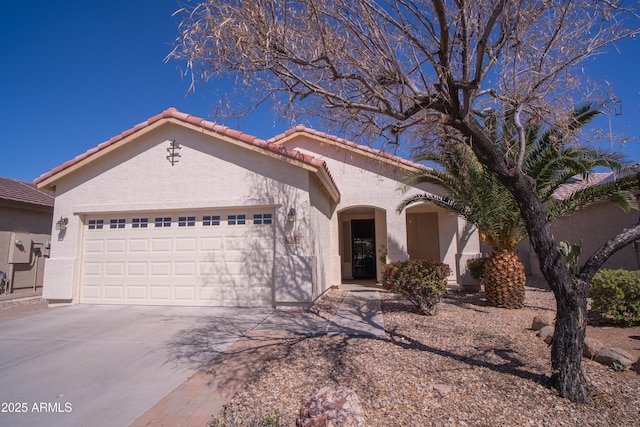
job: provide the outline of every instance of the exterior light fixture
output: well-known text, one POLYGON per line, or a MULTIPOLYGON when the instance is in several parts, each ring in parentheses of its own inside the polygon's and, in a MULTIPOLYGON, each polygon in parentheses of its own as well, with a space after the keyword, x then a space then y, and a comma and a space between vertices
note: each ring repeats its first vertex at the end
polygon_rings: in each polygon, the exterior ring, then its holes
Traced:
POLYGON ((291 223, 296 221, 296 212, 295 208, 290 208, 287 215, 287 221, 291 223))
POLYGON ((59 221, 56 222, 56 230, 63 231, 65 231, 67 227, 68 222, 68 218, 65 218, 61 217, 59 221))

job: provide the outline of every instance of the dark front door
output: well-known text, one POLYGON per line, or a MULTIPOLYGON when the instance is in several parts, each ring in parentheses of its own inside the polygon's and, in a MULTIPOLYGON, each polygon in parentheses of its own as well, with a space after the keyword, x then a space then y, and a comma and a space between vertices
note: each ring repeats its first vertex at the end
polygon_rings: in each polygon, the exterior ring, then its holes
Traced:
POLYGON ((376 277, 375 246, 375 231, 374 220, 351 220, 352 241, 353 278, 357 279, 367 279, 376 277))

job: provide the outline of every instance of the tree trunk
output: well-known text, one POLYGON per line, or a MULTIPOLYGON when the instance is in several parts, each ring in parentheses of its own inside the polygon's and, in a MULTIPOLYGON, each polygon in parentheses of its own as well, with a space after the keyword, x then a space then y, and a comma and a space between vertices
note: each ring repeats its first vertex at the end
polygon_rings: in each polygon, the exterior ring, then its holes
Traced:
POLYGON ((587 321, 587 306, 586 285, 574 277, 572 284, 573 292, 569 294, 562 292, 562 285, 558 287, 561 291, 555 295, 558 306, 551 354, 552 370, 551 383, 561 396, 566 397, 575 402, 589 402, 589 392, 586 380, 582 368, 582 354, 586 332, 587 321))
POLYGON ((563 260, 551 233, 546 211, 537 194, 533 180, 525 175, 515 164, 509 163, 507 159, 484 133, 481 125, 471 117, 463 122, 458 121, 451 123, 474 141, 472 148, 481 163, 485 164, 511 192, 518 205, 532 245, 539 259, 541 272, 554 293, 557 305, 556 331, 554 335, 552 350, 552 385, 557 389, 561 396, 577 402, 585 402, 589 400, 588 387, 581 366, 582 350, 586 332, 586 286, 584 281, 573 281, 569 271, 563 260))

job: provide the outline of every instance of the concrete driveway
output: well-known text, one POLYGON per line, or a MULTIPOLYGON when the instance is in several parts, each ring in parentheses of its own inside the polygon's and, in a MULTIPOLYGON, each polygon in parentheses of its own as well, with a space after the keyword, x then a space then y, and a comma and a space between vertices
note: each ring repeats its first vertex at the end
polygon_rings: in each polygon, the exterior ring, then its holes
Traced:
POLYGON ((127 426, 248 330, 259 324, 271 313, 272 309, 260 309, 79 305, 51 309, 26 317, 0 323, 0 425, 25 426, 127 426))

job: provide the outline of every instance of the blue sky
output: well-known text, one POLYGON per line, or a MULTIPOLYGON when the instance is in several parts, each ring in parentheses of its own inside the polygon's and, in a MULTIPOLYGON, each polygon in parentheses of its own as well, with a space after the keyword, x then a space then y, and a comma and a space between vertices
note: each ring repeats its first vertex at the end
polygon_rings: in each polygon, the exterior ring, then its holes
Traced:
MULTIPOLYGON (((68 160, 169 107, 215 121, 214 112, 219 90, 224 90, 224 85, 212 82, 185 96, 190 82, 181 78, 177 61, 163 62, 178 32, 179 17, 171 17, 180 6, 176 0, 36 0, 30 1, 0 0, 0 52, 1 56, 0 79, 0 146, 2 150, 0 176, 30 181, 68 160)), ((595 125, 607 129, 610 120, 614 131, 630 136, 624 146, 614 140, 613 148, 624 151, 633 161, 640 161, 640 79, 637 74, 640 63, 640 40, 636 39, 619 44, 620 53, 613 51, 590 62, 587 69, 594 78, 607 80, 611 88, 622 101, 622 116, 603 116, 595 125)), ((288 125, 276 119, 268 111, 262 110, 247 120, 223 123, 264 139, 286 130, 288 125)))

